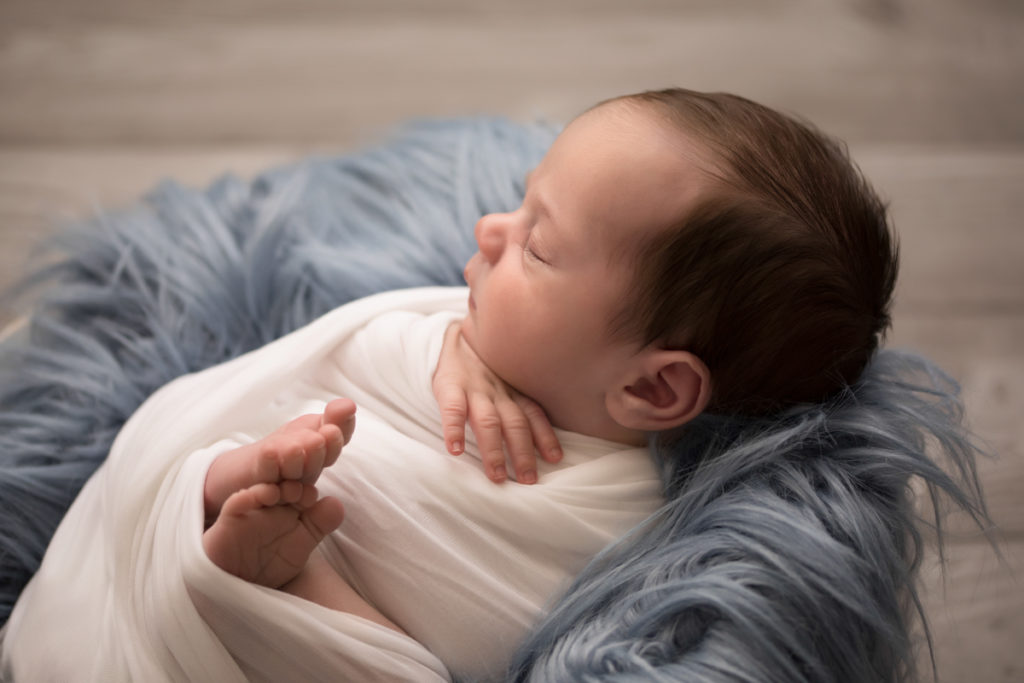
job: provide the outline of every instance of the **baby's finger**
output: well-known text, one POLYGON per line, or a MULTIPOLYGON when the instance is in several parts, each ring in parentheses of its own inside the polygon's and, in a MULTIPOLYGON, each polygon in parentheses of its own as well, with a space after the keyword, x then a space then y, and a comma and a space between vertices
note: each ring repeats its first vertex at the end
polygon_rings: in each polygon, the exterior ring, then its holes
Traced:
POLYGON ((534 448, 534 441, 529 421, 517 403, 509 398, 499 404, 498 408, 501 421, 502 434, 519 483, 530 484, 536 483, 537 479, 536 466, 536 456, 534 448))
POLYGON ((502 433, 502 423, 500 415, 491 400, 483 396, 470 397, 471 404, 469 414, 470 425, 475 435, 486 475, 494 482, 501 483, 507 479, 507 473, 502 433))
POLYGON ((435 396, 438 402, 442 424, 442 430, 447 450, 454 455, 459 455, 464 451, 465 437, 465 424, 467 420, 467 404, 464 391, 456 385, 446 385, 442 383, 435 387, 435 396))
POLYGON ((560 461, 563 454, 560 443, 546 414, 542 407, 532 400, 521 395, 516 395, 515 400, 528 421, 533 443, 545 461, 552 463, 560 461))

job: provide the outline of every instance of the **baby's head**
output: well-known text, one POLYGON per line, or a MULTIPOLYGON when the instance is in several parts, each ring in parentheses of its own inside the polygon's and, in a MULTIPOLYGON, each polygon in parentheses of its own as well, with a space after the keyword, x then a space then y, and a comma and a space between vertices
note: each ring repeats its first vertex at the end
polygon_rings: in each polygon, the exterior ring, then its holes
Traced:
POLYGON ((514 213, 485 216, 475 228, 481 252, 466 267, 472 293, 471 312, 463 327, 467 341, 491 368, 517 389, 539 401, 557 426, 621 440, 678 426, 704 411, 765 415, 796 403, 822 400, 858 378, 889 323, 888 310, 897 271, 896 247, 883 206, 838 144, 808 126, 752 102, 730 95, 671 90, 615 98, 588 110, 564 130, 530 178, 524 204, 514 213))

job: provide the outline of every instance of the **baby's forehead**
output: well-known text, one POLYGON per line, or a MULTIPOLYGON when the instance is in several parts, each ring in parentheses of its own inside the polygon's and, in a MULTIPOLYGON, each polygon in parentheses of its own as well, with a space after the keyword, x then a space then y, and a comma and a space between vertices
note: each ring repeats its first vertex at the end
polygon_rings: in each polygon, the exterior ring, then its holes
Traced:
POLYGON ((614 262, 635 253, 638 244, 644 244, 654 235, 684 223, 690 209, 710 194, 712 174, 706 171, 708 152, 683 131, 647 106, 642 107, 614 101, 590 110, 573 120, 561 133, 538 166, 526 175, 527 189, 532 203, 545 203, 565 225, 560 227, 580 234, 580 242, 607 251, 608 260, 614 262))

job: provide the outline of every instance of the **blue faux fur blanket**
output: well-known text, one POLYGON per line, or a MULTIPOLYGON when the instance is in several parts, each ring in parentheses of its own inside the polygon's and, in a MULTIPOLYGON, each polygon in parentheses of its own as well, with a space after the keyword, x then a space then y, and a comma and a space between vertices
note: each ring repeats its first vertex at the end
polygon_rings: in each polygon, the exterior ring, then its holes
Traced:
MULTIPOLYGON (((301 326, 341 303, 383 290, 431 284, 461 284, 461 267, 475 249, 471 228, 480 214, 517 207, 526 175, 554 137, 551 129, 488 119, 417 123, 386 144, 357 154, 308 160, 263 174, 250 182, 227 176, 202 192, 165 182, 137 206, 70 227, 51 246, 57 259, 33 274, 21 296, 33 306, 29 326, 0 347, 0 624, 38 565, 49 539, 78 490, 104 458, 121 424, 151 392, 174 377, 224 361, 301 326)), ((934 502, 931 524, 940 524, 943 499, 965 509, 983 526, 986 514, 974 469, 975 445, 962 428, 956 385, 917 356, 883 351, 859 383, 829 405, 808 406, 760 423, 706 416, 679 433, 653 444, 663 463, 668 505, 646 523, 594 561, 519 651, 508 679, 526 681, 897 681, 911 678, 916 657, 913 629, 920 609, 913 583, 923 548, 910 481, 922 479, 934 502)))

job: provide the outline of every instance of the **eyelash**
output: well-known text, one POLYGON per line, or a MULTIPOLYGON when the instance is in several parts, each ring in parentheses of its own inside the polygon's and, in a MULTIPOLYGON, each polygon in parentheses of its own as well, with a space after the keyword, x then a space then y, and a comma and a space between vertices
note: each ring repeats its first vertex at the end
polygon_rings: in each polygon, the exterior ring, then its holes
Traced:
POLYGON ((524 254, 528 257, 541 263, 546 263, 530 246, 527 241, 523 246, 524 254))

